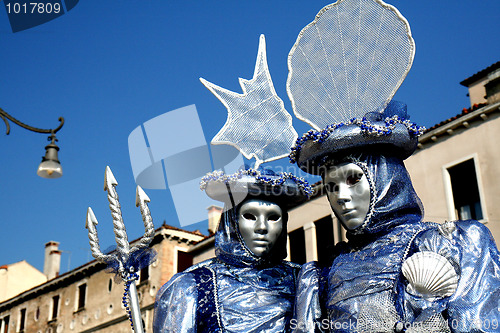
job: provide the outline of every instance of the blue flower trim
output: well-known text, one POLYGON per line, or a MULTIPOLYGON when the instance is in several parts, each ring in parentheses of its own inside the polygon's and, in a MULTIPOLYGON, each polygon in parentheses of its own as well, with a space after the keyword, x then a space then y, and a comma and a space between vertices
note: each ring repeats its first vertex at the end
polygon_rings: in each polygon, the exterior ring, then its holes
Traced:
POLYGON ((136 250, 130 253, 128 257, 123 264, 119 258, 116 252, 111 255, 106 263, 107 265, 106 272, 115 274, 115 282, 119 283, 121 279, 126 280, 128 274, 133 274, 148 266, 152 263, 157 259, 157 252, 152 248, 147 248, 136 250))
POLYGON ((308 197, 314 192, 311 186, 303 177, 298 177, 291 173, 285 172, 276 174, 253 169, 239 169, 235 174, 227 174, 219 170, 214 171, 205 175, 200 182, 200 189, 205 190, 208 184, 213 181, 221 182, 228 184, 236 181, 246 176, 250 176, 255 177, 257 184, 260 184, 274 186, 280 186, 284 184, 286 180, 292 180, 308 197))
POLYGON ((296 157, 301 150, 304 143, 311 140, 318 143, 324 142, 330 135, 335 130, 341 127, 349 125, 356 125, 360 127, 363 134, 365 134, 378 137, 391 135, 393 130, 395 129, 396 124, 402 124, 407 128, 411 137, 417 137, 421 135, 425 132, 426 128, 422 126, 419 126, 407 119, 402 118, 397 115, 385 118, 385 125, 372 124, 366 117, 360 118, 354 118, 347 122, 342 122, 333 124, 320 131, 310 130, 296 140, 295 146, 292 147, 289 156, 290 163, 296 163, 296 157))

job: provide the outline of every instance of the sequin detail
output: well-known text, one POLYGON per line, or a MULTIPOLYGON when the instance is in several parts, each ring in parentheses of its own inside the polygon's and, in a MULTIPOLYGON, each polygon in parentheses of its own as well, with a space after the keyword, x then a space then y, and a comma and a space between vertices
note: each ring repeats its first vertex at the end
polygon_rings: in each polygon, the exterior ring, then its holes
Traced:
POLYGON ((197 331, 200 332, 224 332, 223 331, 219 316, 219 311, 217 302, 216 283, 216 276, 214 271, 207 267, 201 267, 191 272, 194 276, 198 288, 197 311, 197 331))

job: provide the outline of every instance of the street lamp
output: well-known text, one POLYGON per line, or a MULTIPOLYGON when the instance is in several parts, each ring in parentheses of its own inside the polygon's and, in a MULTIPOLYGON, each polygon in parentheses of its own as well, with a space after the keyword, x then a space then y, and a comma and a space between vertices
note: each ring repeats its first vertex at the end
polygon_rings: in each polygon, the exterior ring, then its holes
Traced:
POLYGON ((21 127, 37 133, 46 133, 51 135, 47 139, 51 141, 45 148, 46 152, 38 168, 37 173, 40 177, 47 178, 58 178, 62 176, 62 168, 58 158, 59 147, 56 145, 57 139, 55 134, 64 126, 64 118, 59 116, 60 125, 54 129, 42 129, 33 127, 23 123, 16 119, 0 108, 0 116, 4 121, 7 128, 5 134, 10 135, 10 126, 7 120, 8 119, 21 127))

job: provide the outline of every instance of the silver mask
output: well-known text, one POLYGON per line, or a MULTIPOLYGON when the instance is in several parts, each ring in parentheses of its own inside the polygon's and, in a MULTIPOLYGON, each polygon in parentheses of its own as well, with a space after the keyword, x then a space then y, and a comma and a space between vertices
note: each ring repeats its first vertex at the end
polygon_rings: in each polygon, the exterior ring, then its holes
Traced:
POLYGON ((282 209, 276 204, 262 200, 252 199, 247 201, 240 207, 238 224, 240 234, 246 246, 252 253, 258 257, 262 257, 268 254, 276 243, 282 231, 283 226, 282 219, 282 209))
POLYGON ((363 224, 367 215, 369 209, 371 196, 369 182, 363 171, 357 164, 347 162, 339 164, 328 169, 324 177, 324 182, 329 202, 335 214, 345 228, 349 230, 353 230, 363 224))

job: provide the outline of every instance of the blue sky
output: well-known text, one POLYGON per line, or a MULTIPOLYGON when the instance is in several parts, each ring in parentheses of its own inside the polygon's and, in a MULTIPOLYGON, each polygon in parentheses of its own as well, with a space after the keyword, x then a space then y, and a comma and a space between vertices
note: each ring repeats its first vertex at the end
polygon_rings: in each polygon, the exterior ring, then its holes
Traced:
MULTIPOLYGON (((55 128, 59 116, 65 117, 66 123, 59 133, 60 159, 64 169, 64 177, 54 180, 40 179, 35 172, 47 143, 45 135, 30 132, 12 124, 10 136, 2 134, 3 162, 0 168, 0 183, 3 194, 0 203, 0 218, 2 238, 0 245, 0 265, 26 260, 42 271, 44 242, 58 240, 63 254, 61 265, 62 272, 91 260, 85 226, 86 208, 91 205, 100 223, 98 227, 102 249, 114 244, 111 219, 103 186, 105 165, 109 165, 119 183, 117 188, 130 240, 139 237, 143 231, 140 213, 135 206, 135 185, 128 153, 127 138, 131 131, 146 121, 171 110, 196 103, 207 140, 211 140, 226 120, 226 108, 197 80, 202 77, 227 89, 241 92, 237 77, 250 79, 253 73, 260 33, 266 36, 268 63, 277 93, 284 100, 287 111, 292 112, 285 85, 288 72, 286 58, 300 31, 328 1, 134 1, 130 0, 110 1, 86 0, 64 15, 50 22, 22 32, 12 33, 2 3, 0 9, 0 107, 18 119, 36 127, 55 128)), ((413 67, 395 98, 407 103, 413 121, 428 127, 457 114, 469 104, 466 89, 459 82, 499 60, 498 24, 499 1, 396 1, 388 1, 397 7, 410 23, 417 49, 413 67)), ((151 212, 157 227, 163 222, 179 226, 168 190, 149 190, 151 212)), ((309 128, 294 117, 294 124, 300 134, 309 128)), ((188 227, 206 232, 206 223, 188 227)))

